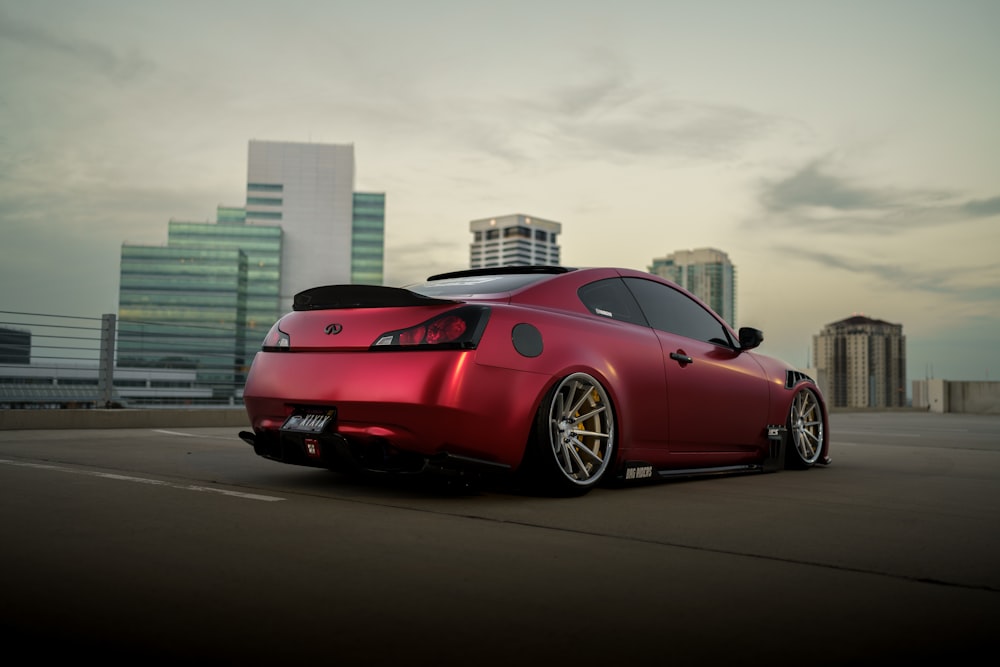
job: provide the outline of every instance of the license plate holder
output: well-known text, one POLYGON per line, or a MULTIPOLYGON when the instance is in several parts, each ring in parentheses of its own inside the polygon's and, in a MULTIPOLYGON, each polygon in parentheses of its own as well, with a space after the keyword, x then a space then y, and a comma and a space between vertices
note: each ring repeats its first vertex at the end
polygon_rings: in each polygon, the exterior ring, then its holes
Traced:
POLYGON ((304 434, 318 434, 326 432, 332 429, 336 422, 337 408, 299 408, 294 410, 292 414, 288 416, 282 425, 280 430, 284 432, 304 434))

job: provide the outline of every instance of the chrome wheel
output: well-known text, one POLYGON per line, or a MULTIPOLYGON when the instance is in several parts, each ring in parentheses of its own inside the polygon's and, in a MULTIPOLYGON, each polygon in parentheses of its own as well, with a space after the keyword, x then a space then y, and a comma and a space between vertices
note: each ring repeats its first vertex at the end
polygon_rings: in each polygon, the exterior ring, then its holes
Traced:
POLYGON ((564 378, 549 395, 546 425, 551 462, 555 464, 556 477, 564 486, 586 488, 596 485, 612 462, 614 443, 614 416, 611 403, 604 389, 596 379, 584 373, 577 373, 564 378))
POLYGON ((810 467, 819 459, 824 440, 823 413, 816 394, 812 390, 804 389, 796 394, 791 405, 789 416, 788 427, 792 446, 789 452, 789 461, 797 467, 810 467))

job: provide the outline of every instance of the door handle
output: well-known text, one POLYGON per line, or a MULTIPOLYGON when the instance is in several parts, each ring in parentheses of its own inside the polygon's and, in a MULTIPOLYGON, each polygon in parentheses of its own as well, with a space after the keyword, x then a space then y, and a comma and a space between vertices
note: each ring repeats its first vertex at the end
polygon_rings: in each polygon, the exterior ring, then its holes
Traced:
POLYGON ((681 366, 688 364, 693 363, 693 359, 682 352, 670 352, 670 358, 678 362, 681 366))

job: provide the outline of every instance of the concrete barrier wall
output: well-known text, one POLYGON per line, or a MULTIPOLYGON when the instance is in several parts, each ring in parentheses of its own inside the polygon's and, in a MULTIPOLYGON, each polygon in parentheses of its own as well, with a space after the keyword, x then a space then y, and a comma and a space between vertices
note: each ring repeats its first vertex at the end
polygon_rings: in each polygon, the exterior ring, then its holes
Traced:
POLYGON ((948 404, 951 412, 957 412, 979 414, 1000 414, 1000 382, 948 382, 948 404))
POLYGON ((179 409, 58 409, 0 410, 0 430, 86 429, 143 428, 228 427, 248 429, 250 425, 245 408, 231 408, 179 409))
POLYGON ((941 413, 1000 414, 1000 382, 980 381, 949 381, 938 379, 913 381, 913 407, 941 413))

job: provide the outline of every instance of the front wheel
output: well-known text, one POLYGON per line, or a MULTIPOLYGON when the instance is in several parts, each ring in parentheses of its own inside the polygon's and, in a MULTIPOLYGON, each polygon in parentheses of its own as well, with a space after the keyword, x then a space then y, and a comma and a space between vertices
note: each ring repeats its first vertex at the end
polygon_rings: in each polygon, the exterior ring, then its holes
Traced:
POLYGON ((567 493, 583 493, 597 485, 612 466, 615 446, 615 420, 613 407, 606 391, 596 379, 585 373, 574 373, 561 380, 547 395, 539 411, 535 429, 534 453, 539 459, 537 464, 551 490, 567 493))
POLYGON ((802 389, 794 397, 790 408, 787 427, 790 438, 790 446, 787 453, 787 463, 789 467, 803 469, 811 467, 819 459, 824 440, 824 423, 822 409, 816 394, 811 389, 802 389))

